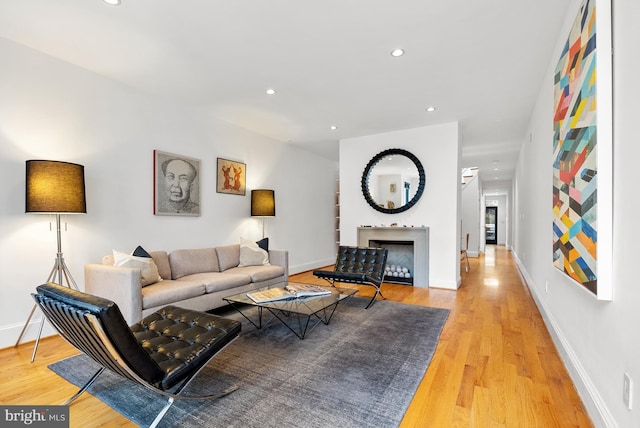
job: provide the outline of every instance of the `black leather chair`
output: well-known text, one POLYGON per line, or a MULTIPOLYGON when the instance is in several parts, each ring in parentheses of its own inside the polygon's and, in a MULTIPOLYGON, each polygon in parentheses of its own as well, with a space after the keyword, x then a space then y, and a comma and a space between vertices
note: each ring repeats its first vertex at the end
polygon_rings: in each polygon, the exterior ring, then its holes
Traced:
POLYGON ((221 350, 239 335, 241 326, 239 322, 206 313, 168 306, 148 316, 129 328, 116 304, 109 300, 87 294, 56 284, 49 283, 37 286, 37 292, 33 297, 47 318, 62 337, 102 366, 78 392, 63 404, 68 405, 81 395, 97 378, 106 369, 142 385, 168 398, 168 402, 150 426, 155 428, 176 399, 196 399, 221 397, 237 389, 232 387, 220 393, 204 396, 184 396, 180 394, 202 368, 221 350))
POLYGON ((313 275, 319 278, 325 279, 333 285, 336 282, 353 283, 373 286, 376 290, 372 298, 365 309, 368 309, 375 301, 378 294, 384 300, 381 290, 381 286, 384 280, 386 259, 387 261, 388 250, 384 248, 358 247, 340 246, 338 252, 335 266, 333 271, 325 270, 314 270, 313 275))

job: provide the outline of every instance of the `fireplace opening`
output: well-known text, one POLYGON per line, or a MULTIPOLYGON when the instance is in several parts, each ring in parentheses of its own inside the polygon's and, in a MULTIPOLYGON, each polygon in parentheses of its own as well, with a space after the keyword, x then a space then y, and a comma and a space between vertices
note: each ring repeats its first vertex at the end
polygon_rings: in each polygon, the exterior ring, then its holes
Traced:
POLYGON ((395 283, 407 285, 413 285, 414 273, 414 241, 384 240, 369 240, 369 247, 377 247, 386 248, 388 252, 387 260, 385 268, 385 282, 395 283))

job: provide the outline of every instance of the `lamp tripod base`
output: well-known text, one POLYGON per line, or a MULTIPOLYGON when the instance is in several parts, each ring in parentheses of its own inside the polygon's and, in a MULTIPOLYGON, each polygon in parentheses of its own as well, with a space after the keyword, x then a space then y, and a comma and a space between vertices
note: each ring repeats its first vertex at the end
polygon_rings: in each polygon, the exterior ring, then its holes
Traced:
MULTIPOLYGON (((65 263, 61 252, 58 252, 53 268, 46 282, 52 282, 72 288, 79 291, 78 287, 65 263)), ((35 303, 23 327, 14 347, 17 347, 20 343, 28 327, 37 307, 35 303)), ((45 316, 43 314, 39 327, 31 359, 32 363, 34 360, 42 333, 45 320, 45 316)), ((59 229, 59 222, 58 224, 58 231, 59 229)))

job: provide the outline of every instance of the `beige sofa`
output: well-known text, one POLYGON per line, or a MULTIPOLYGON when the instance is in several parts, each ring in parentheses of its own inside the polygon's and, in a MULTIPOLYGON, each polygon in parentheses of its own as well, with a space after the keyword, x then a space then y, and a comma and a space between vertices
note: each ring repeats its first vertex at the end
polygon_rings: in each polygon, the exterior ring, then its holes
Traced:
POLYGON ((141 269, 114 265, 113 255, 104 256, 101 264, 85 264, 85 289, 87 293, 110 299, 118 305, 126 320, 130 324, 137 322, 147 315, 166 305, 171 304, 189 309, 204 311, 225 305, 224 297, 284 281, 288 278, 288 250, 269 250, 269 265, 240 266, 240 245, 230 245, 211 248, 176 250, 170 253, 163 251, 149 252, 158 269, 159 276, 163 279, 150 285, 142 286, 141 269))

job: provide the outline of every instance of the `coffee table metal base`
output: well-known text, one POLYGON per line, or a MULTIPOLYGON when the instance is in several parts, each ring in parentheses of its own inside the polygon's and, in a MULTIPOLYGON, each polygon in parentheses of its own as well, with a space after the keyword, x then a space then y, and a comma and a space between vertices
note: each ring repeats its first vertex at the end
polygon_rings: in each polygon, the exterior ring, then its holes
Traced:
POLYGON ((293 299, 289 300, 259 304, 247 300, 246 295, 231 296, 224 299, 257 329, 261 329, 267 326, 273 319, 277 319, 300 339, 304 339, 306 335, 321 323, 328 325, 333 317, 340 302, 353 296, 358 291, 354 289, 339 289, 335 287, 327 287, 331 289, 334 296, 328 298, 323 296, 293 299), (248 310, 255 306, 257 310, 257 317, 252 317, 248 310), (265 321, 265 308, 272 316, 265 321))

